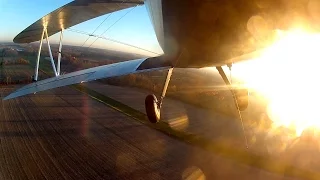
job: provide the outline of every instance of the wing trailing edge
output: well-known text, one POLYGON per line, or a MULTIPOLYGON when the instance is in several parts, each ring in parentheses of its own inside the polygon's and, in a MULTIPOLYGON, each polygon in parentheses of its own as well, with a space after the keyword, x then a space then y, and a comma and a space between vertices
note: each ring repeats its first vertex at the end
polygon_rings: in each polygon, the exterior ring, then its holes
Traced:
POLYGON ((140 59, 122 62, 101 66, 96 67, 74 72, 47 79, 32 83, 21 88, 15 91, 9 95, 2 100, 7 100, 22 96, 29 94, 34 94, 34 93, 47 90, 79 83, 92 81, 105 78, 125 75, 135 73, 163 69, 170 67, 167 63, 156 63, 156 65, 151 65, 150 60, 151 61, 156 62, 154 58, 149 59, 140 59), (146 63, 150 65, 149 67, 145 66, 146 63))

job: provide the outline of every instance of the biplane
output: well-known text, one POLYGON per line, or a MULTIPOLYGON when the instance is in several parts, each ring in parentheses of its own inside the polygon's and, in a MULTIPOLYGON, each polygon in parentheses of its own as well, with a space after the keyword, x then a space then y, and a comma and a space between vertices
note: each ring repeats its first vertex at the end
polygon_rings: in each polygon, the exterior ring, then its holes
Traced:
POLYGON ((174 68, 190 68, 215 67, 232 93, 238 110, 245 110, 248 105, 248 90, 232 88, 231 84, 222 67, 227 64, 230 68, 233 63, 250 59, 257 56, 273 39, 277 29, 287 30, 295 26, 298 21, 311 30, 317 31, 320 27, 319 14, 316 10, 318 6, 311 1, 299 0, 282 1, 274 0, 154 0, 75 0, 61 7, 46 15, 32 24, 16 36, 13 41, 17 43, 28 43, 40 41, 35 70, 33 78, 34 82, 19 89, 4 98, 6 100, 33 93, 83 82, 93 81, 99 79, 135 73, 164 69, 168 70, 162 93, 158 99, 156 95, 148 95, 145 100, 146 113, 151 123, 157 123, 160 119, 160 111, 174 68), (154 57, 133 60, 106 65, 78 71, 62 75, 60 71, 63 31, 82 22, 116 11, 141 5, 145 5, 149 14, 156 36, 164 54, 154 57), (42 43, 45 38, 48 46, 54 77, 38 81, 38 75, 42 43), (56 66, 50 46, 49 37, 60 32, 60 39, 57 64, 56 66))

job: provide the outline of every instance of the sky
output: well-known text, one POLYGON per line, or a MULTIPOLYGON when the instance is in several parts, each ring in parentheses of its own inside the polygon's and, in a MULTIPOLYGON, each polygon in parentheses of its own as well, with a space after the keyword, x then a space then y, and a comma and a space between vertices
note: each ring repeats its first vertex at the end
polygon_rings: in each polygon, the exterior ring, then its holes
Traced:
MULTIPOLYGON (((163 53, 159 45, 145 6, 139 6, 131 10, 131 8, 112 13, 110 17, 104 22, 94 34, 98 36, 130 10, 132 11, 128 14, 103 35, 112 39, 144 49, 157 53, 163 53)), ((0 0, 0 15, 1 19, 0 38, 0 42, 12 42, 13 38, 27 27, 45 15, 66 4, 73 0, 32 0, 28 1, 24 0, 0 0)), ((116 50, 128 52, 133 52, 146 55, 154 56, 155 54, 135 48, 103 39, 98 39, 91 47, 116 50)), ((82 23, 70 28, 73 30, 82 31, 90 34, 103 22, 108 15, 104 15, 82 23)), ((64 35, 63 44, 82 46, 88 37, 88 35, 77 33, 71 31, 65 30, 64 35)), ((59 34, 56 34, 50 37, 50 43, 59 43, 59 34)), ((86 47, 91 45, 95 41, 96 37, 92 37, 83 45, 86 47)))

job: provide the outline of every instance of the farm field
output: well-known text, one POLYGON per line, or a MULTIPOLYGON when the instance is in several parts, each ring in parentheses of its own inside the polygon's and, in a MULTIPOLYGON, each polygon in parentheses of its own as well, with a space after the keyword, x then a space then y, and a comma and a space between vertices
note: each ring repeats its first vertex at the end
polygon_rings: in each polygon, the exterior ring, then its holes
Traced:
MULTIPOLYGON (((0 179, 87 179, 91 178, 98 179, 183 179, 193 178, 208 179, 234 179, 240 176, 245 179, 277 179, 294 180, 282 174, 274 174, 257 168, 242 164, 190 145, 175 139, 142 124, 125 115, 94 100, 86 95, 68 87, 52 90, 11 100, 0 102, 0 136, 1 144, 0 179)), ((10 92, 13 88, 0 88, 1 98, 10 92)))
MULTIPOLYGON (((226 146, 233 152, 233 150, 245 150, 245 142, 239 119, 229 92, 225 88, 221 79, 217 76, 197 71, 192 69, 188 70, 184 70, 176 69, 168 93, 168 98, 165 99, 162 117, 167 126, 177 132, 190 133, 199 138, 204 138, 215 144, 226 146)), ((314 139, 319 136, 316 134, 309 136, 307 132, 299 138, 293 137, 291 132, 284 128, 278 127, 273 127, 270 120, 264 111, 263 104, 260 103, 255 96, 251 96, 249 109, 243 113, 245 128, 245 132, 250 147, 249 151, 252 156, 249 161, 245 160, 246 164, 252 165, 251 159, 257 155, 260 157, 274 159, 291 164, 296 168, 302 168, 305 176, 305 170, 310 170, 312 174, 318 170, 316 165, 319 149, 318 143, 314 139), (298 156, 302 156, 305 158, 293 158, 298 156)), ((160 94, 166 71, 157 71, 107 79, 99 82, 88 83, 88 87, 93 90, 112 98, 141 112, 144 113, 144 99, 147 94, 153 93, 160 94), (124 87, 111 86, 106 84, 113 84, 124 87)), ((27 56, 25 57, 30 63, 30 65, 7 65, 3 67, 1 77, 12 76, 18 78, 19 84, 28 83, 21 80, 25 77, 32 77, 35 60, 35 56, 27 56)), ((30 101, 35 102, 34 97, 50 94, 54 94, 54 96, 64 96, 70 106, 83 106, 81 99, 74 98, 74 93, 79 94, 70 88, 66 87, 51 91, 39 93, 35 96, 22 97, 22 99, 29 99, 23 109, 27 109, 30 105, 30 101)), ((31 104, 31 107, 46 107, 45 102, 49 102, 47 111, 50 118, 60 118, 64 119, 62 109, 55 112, 55 108, 60 107, 61 102, 57 104, 50 105, 52 99, 47 99, 40 103, 31 104)), ((79 62, 75 64, 64 62, 63 66, 64 72, 68 72, 84 68, 79 62)), ((50 61, 46 60, 42 57, 40 63, 40 69, 47 73, 52 71, 50 61)), ((285 168, 276 170, 279 174, 279 170, 284 175, 296 174, 295 170, 285 168)), ((4 92, 2 96, 6 95, 12 87, 5 84, 0 87, 4 92)), ((18 107, 14 108, 6 105, 2 107, 10 109, 2 111, 14 113, 18 107)), ((96 106, 86 107, 86 111, 91 112, 95 116, 96 106)), ((262 160, 256 160, 255 164, 260 167, 266 168, 262 160)), ((30 111, 23 111, 24 118, 36 118, 33 116, 25 114, 30 111)), ((40 80, 49 76, 44 73, 40 73, 40 80)), ((20 98, 9 102, 18 102, 18 104, 22 104, 20 98)), ((220 153, 215 149, 212 154, 220 153)), ((4 119, 9 118, 4 112, 4 119)), ((16 119, 14 115, 8 119, 16 119)), ((86 100, 91 99, 86 96, 86 100)), ((119 119, 116 116, 114 120, 119 119)), ((228 157, 233 153, 229 153, 228 157)))
MULTIPOLYGON (((244 119, 245 131, 248 141, 249 149, 246 149, 245 141, 241 127, 241 123, 239 119, 210 110, 202 108, 168 97, 164 101, 162 112, 162 120, 172 129, 176 131, 194 135, 201 143, 205 139, 219 147, 211 152, 216 153, 221 153, 221 149, 220 145, 228 148, 227 152, 227 156, 231 159, 235 158, 235 151, 243 151, 250 154, 248 158, 241 159, 246 162, 252 160, 257 166, 268 167, 278 167, 277 171, 296 174, 295 168, 301 169, 316 173, 320 170, 318 165, 320 158, 319 154, 320 150, 320 145, 317 140, 320 134, 308 128, 300 137, 294 137, 294 132, 290 131, 283 127, 274 127, 264 113, 258 111, 256 101, 251 99, 248 110, 242 113, 244 119), (282 163, 291 166, 292 170, 280 167, 282 163)), ((152 92, 136 88, 122 87, 117 87, 108 85, 104 85, 97 82, 87 83, 87 87, 127 105, 141 112, 145 112, 144 107, 144 98, 152 92)), ((205 147, 209 145, 202 145, 205 147)))
POLYGON ((17 84, 26 84, 31 82, 32 80, 31 76, 35 73, 29 65, 8 65, 6 66, 0 67, 0 84, 4 85, 17 84))

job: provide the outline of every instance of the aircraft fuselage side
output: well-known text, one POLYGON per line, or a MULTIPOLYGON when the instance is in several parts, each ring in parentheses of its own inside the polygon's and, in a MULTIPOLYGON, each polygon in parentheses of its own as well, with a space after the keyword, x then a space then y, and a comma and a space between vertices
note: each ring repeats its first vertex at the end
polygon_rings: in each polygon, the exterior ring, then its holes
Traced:
POLYGON ((223 0, 145 0, 145 2, 155 29, 159 42, 163 49, 167 58, 171 60, 176 67, 195 67, 216 66, 230 63, 229 59, 245 54, 250 53, 268 45, 274 40, 276 28, 283 29, 290 27, 297 22, 296 16, 304 17, 303 22, 309 25, 316 23, 310 21, 317 19, 310 12, 310 2, 301 0, 289 1, 263 0, 231 0, 227 1, 223 0))

